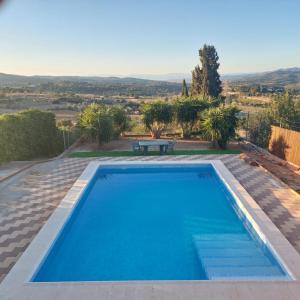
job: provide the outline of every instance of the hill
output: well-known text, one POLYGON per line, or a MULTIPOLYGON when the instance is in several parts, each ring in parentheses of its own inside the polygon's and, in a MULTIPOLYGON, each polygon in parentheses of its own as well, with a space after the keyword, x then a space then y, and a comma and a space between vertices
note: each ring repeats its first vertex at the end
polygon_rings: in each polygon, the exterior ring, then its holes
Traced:
MULTIPOLYGON (((36 90, 63 93, 85 93, 102 95, 107 96, 115 95, 134 96, 166 96, 179 94, 181 90, 181 78, 185 78, 189 80, 188 74, 181 74, 151 75, 134 75, 143 78, 131 77, 111 77, 89 76, 25 76, 0 73, 0 88, 8 87, 9 88, 24 88, 30 91, 36 90)), ((258 85, 270 87, 275 87, 293 89, 300 91, 300 68, 288 68, 286 69, 281 69, 269 72, 241 74, 226 74, 221 76, 222 81, 233 86, 254 86, 258 85)))
POLYGON ((258 73, 246 74, 224 75, 222 79, 232 84, 258 85, 263 85, 273 87, 282 87, 284 88, 300 90, 300 68, 294 68, 280 69, 269 72, 258 73))
POLYGON ((0 88, 8 88, 32 90, 37 90, 64 93, 74 93, 97 94, 109 96, 114 95, 139 96, 166 96, 179 94, 181 90, 181 84, 175 82, 159 81, 128 77, 123 78, 119 77, 105 77, 61 76, 25 76, 0 73, 0 88))

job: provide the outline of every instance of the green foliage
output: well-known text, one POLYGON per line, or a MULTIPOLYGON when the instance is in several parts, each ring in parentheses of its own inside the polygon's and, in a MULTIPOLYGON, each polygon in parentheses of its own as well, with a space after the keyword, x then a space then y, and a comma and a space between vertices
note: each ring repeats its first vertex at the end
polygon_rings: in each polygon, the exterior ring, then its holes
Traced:
POLYGON ((105 105, 93 103, 85 108, 80 117, 79 124, 87 133, 93 140, 97 140, 99 144, 108 142, 114 138, 118 138, 123 132, 129 128, 129 120, 127 115, 125 111, 122 107, 115 106, 111 107, 105 105))
POLYGON ((197 65, 192 73, 192 82, 191 91, 192 95, 202 95, 205 97, 212 97, 214 98, 219 97, 222 91, 220 76, 218 72, 219 64, 219 59, 218 55, 214 46, 210 45, 204 45, 202 49, 199 50, 200 61, 201 63, 201 67, 197 65))
POLYGON ((109 111, 108 107, 104 105, 96 104, 91 104, 85 108, 80 117, 79 122, 80 126, 85 129, 87 133, 93 140, 97 140, 99 144, 108 142, 112 139, 114 134, 112 114, 109 111))
POLYGON ((271 113, 274 120, 280 127, 283 127, 288 129, 292 129, 294 128, 297 117, 297 113, 294 100, 292 96, 289 92, 285 92, 284 94, 280 94, 275 96, 272 101, 271 108, 271 113))
POLYGON ((242 105, 249 106, 257 107, 261 107, 263 108, 268 107, 269 104, 266 102, 260 100, 250 99, 240 98, 242 99, 237 99, 236 102, 242 105))
POLYGON ((132 78, 104 78, 98 82, 94 80, 89 82, 87 78, 85 78, 80 81, 63 80, 59 82, 49 82, 37 85, 36 87, 25 87, 30 92, 37 91, 45 91, 55 93, 63 93, 86 94, 109 96, 159 96, 178 95, 181 90, 181 86, 179 83, 153 80, 147 80, 132 78))
POLYGON ((58 129, 59 128, 69 128, 73 127, 73 124, 71 120, 61 120, 57 122, 58 129))
POLYGON ((52 113, 32 109, 13 114, 8 114, 0 116, 0 162, 15 160, 27 160, 42 157, 50 157, 59 154, 63 149, 62 139, 56 126, 55 119, 55 115, 52 113))
POLYGON ((189 95, 188 89, 185 79, 184 79, 182 83, 182 96, 184 97, 188 97, 189 95))
POLYGON ((74 126, 73 122, 70 120, 59 120, 61 121, 57 122, 57 126, 59 130, 63 140, 64 145, 64 149, 66 149, 68 148, 76 141, 82 136, 82 131, 80 127, 78 126, 74 126))
POLYGON ((209 103, 208 102, 204 100, 200 100, 192 98, 179 98, 175 103, 175 112, 177 124, 181 127, 183 137, 185 138, 189 138, 191 134, 199 120, 199 113, 203 111, 209 107, 209 103))
POLYGON ((235 106, 223 106, 218 107, 209 109, 206 114, 202 125, 204 129, 206 136, 215 144, 216 142, 221 149, 226 149, 227 144, 229 140, 235 136, 235 131, 237 127, 238 123, 238 119, 236 115, 239 111, 235 106))
POLYGON ((270 114, 266 112, 256 114, 250 116, 248 121, 248 125, 246 129, 248 129, 249 138, 251 142, 261 147, 266 148, 268 147, 270 138, 271 136, 271 129, 272 119, 270 114))
POLYGON ((206 98, 202 98, 206 101, 207 101, 210 108, 215 108, 225 104, 225 97, 221 97, 215 98, 210 97, 206 98))
POLYGON ((146 104, 142 107, 143 119, 144 124, 147 129, 150 130, 151 133, 154 138, 160 138, 161 135, 166 126, 172 122, 173 118, 173 109, 172 105, 168 104, 169 103, 159 101, 159 102, 150 103, 146 104))
POLYGON ((114 135, 113 120, 111 116, 107 114, 101 114, 98 116, 97 125, 97 134, 98 142, 99 144, 103 143, 107 143, 112 140, 112 138, 114 135))
POLYGON ((205 45, 199 51, 200 60, 202 64, 202 94, 205 96, 218 97, 222 90, 220 76, 218 72, 219 65, 218 61, 219 59, 218 55, 214 46, 210 45, 205 45))
POLYGON ((192 72, 192 78, 191 91, 191 95, 193 96, 197 96, 202 94, 202 71, 198 64, 192 72))
POLYGON ((109 109, 109 113, 111 114, 113 122, 114 130, 114 137, 117 138, 123 133, 130 128, 129 124, 130 121, 127 115, 125 110, 121 107, 117 106, 113 106, 109 109))

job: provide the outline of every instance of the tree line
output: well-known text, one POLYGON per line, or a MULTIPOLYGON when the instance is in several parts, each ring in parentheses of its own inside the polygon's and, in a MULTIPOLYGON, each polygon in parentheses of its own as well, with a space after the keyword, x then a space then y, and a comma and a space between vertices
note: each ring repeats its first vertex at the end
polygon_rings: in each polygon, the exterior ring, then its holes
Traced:
MULTIPOLYGON (((226 105, 222 94, 222 84, 218 70, 220 65, 218 53, 213 45, 205 45, 199 51, 200 64, 196 66, 192 72, 192 81, 190 89, 184 79, 182 83, 181 97, 178 97, 169 102, 159 101, 143 104, 140 109, 142 116, 145 128, 150 131, 153 138, 160 138, 168 126, 174 125, 180 128, 182 133, 182 138, 189 138, 194 134, 212 141, 215 146, 225 149, 229 140, 236 136, 236 129, 241 122, 243 126, 248 128, 250 140, 261 146, 266 147, 270 137, 272 123, 281 127, 294 129, 295 125, 300 124, 300 117, 294 100, 291 94, 287 92, 274 97, 269 108, 263 112, 240 121, 238 117, 239 109, 234 105, 226 105)), ((129 128, 129 120, 123 108, 119 107, 111 108, 101 105, 93 104, 85 109, 81 116, 79 124, 87 131, 92 138, 100 143, 107 142, 116 137, 129 128)))
POLYGON ((48 92, 57 94, 58 93, 65 93, 88 94, 108 96, 162 96, 177 95, 180 91, 181 87, 180 83, 163 81, 136 79, 122 79, 118 82, 94 82, 94 83, 82 81, 78 82, 68 81, 52 82, 40 84, 35 86, 15 87, 0 87, 0 93, 8 94, 11 93, 39 93, 48 92))
MULTIPOLYGON (((151 132, 152 137, 158 139, 169 125, 175 124, 181 129, 183 138, 190 138, 193 133, 200 134, 213 142, 217 146, 221 148, 226 148, 228 141, 235 136, 235 130, 238 124, 237 113, 240 111, 234 106, 225 106, 224 100, 221 96, 222 89, 220 77, 218 72, 219 64, 219 58, 215 47, 211 45, 205 45, 199 51, 200 63, 192 72, 192 81, 190 93, 185 80, 183 80, 181 96, 170 102, 158 101, 141 105, 141 109, 143 121, 145 128, 151 132)), ((93 140, 98 140, 98 143, 107 142, 113 138, 119 136, 121 132, 128 128, 128 122, 125 111, 121 108, 111 108, 97 104, 93 104, 85 109, 80 118, 79 124, 85 129, 93 140), (121 117, 117 121, 115 117, 116 110, 121 117), (119 128, 115 134, 116 128, 119 128)))
POLYGON ((190 138, 192 134, 200 135, 208 140, 212 141, 215 146, 225 149, 229 140, 235 137, 235 133, 238 123, 238 119, 237 114, 239 111, 236 106, 226 106, 220 99, 208 99, 188 97, 184 98, 180 97, 171 103, 161 102, 162 101, 146 104, 142 107, 143 121, 146 128, 150 131, 153 138, 160 138, 166 128, 172 124, 176 125, 181 129, 183 138, 190 138))

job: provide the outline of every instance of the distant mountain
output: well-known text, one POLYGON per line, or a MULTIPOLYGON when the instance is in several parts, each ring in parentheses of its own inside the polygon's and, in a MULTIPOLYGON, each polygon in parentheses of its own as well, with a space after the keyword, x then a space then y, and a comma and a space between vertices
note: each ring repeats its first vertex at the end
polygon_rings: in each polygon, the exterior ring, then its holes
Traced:
MULTIPOLYGON (((191 74, 185 73, 174 73, 158 75, 136 74, 131 77, 118 77, 112 76, 108 77, 94 76, 25 76, 0 73, 0 87, 41 87, 46 90, 66 92, 86 92, 97 89, 97 93, 101 93, 102 89, 109 90, 110 95, 114 90, 128 93, 132 92, 134 95, 138 90, 138 95, 142 95, 142 91, 146 91, 146 95, 161 95, 176 94, 180 93, 182 79, 186 79, 187 83, 191 81, 191 74)), ((221 80, 230 84, 245 85, 262 85, 295 89, 300 90, 300 68, 294 68, 280 69, 269 72, 256 73, 234 74, 225 74, 221 75, 221 80)))
MULTIPOLYGON (((225 82, 241 84, 257 85, 258 84, 269 86, 278 86, 287 88, 291 88, 300 89, 300 68, 292 68, 280 69, 268 72, 254 73, 245 73, 225 74, 221 74, 221 80, 225 82)), ((184 78, 189 84, 191 81, 191 73, 171 73, 169 74, 155 75, 139 74, 135 74, 134 77, 146 79, 157 80, 162 80, 172 82, 176 82, 181 83, 184 78)))
POLYGON ((164 81, 181 83, 184 78, 186 81, 187 82, 191 82, 191 72, 189 73, 177 73, 159 74, 133 74, 132 76, 136 78, 140 78, 149 80, 153 80, 164 81))
MULTIPOLYGON (((107 77, 95 76, 42 76, 38 75, 34 76, 14 75, 10 74, 0 73, 0 86, 19 87, 30 85, 36 85, 48 83, 72 82, 99 83, 130 83, 128 84, 135 83, 152 83, 153 80, 147 79, 128 77, 119 77, 111 76, 107 77)), ((163 81, 162 79, 158 81, 163 81)))
POLYGON ((34 91, 35 89, 58 93, 75 93, 94 94, 110 96, 113 95, 138 96, 161 96, 176 95, 180 93, 181 89, 181 84, 179 83, 128 77, 102 77, 92 76, 88 77, 80 76, 25 76, 0 73, 0 87, 19 88, 34 91))
POLYGON ((222 79, 231 83, 237 84, 258 85, 275 86, 288 88, 295 89, 300 89, 300 68, 296 67, 292 68, 280 69, 274 71, 258 73, 242 74, 236 74, 230 75, 230 74, 222 76, 222 79))

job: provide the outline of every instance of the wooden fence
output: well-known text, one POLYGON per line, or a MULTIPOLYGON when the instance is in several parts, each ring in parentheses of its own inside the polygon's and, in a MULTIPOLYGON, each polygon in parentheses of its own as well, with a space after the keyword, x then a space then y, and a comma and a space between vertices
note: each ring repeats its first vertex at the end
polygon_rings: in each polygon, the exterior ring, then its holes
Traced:
POLYGON ((269 151, 273 154, 281 158, 297 165, 300 165, 300 132, 298 132, 291 130, 280 128, 281 127, 272 126, 272 133, 269 144, 269 151))

